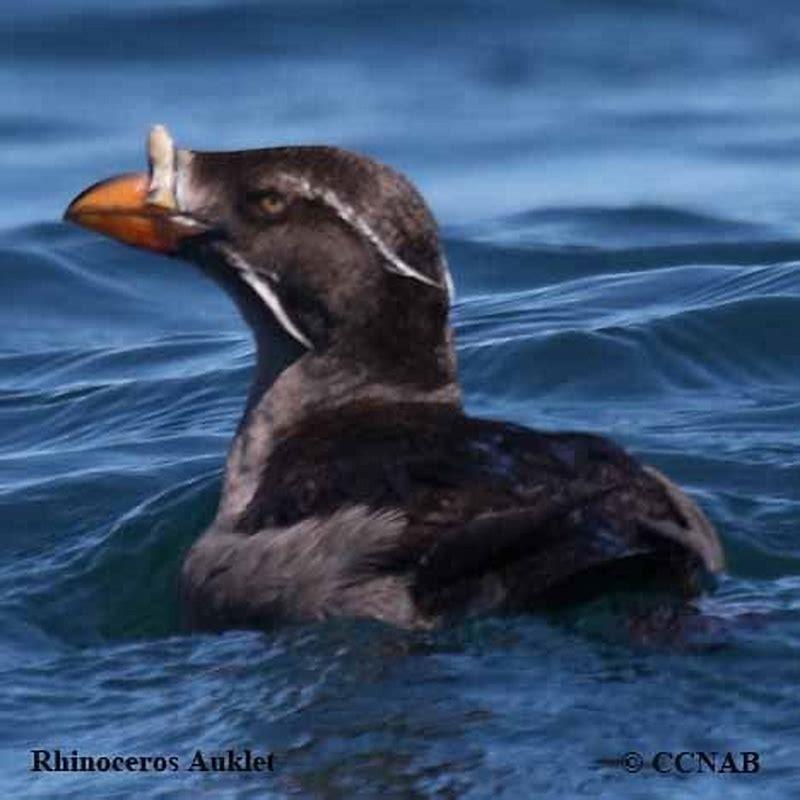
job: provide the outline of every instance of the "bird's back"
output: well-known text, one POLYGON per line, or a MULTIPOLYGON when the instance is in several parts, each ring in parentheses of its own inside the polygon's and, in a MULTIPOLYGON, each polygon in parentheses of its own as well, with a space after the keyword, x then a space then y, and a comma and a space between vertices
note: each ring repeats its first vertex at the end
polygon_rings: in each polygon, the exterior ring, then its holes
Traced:
POLYGON ((412 520, 438 520, 442 525, 464 523, 481 514, 511 510, 568 495, 585 495, 624 487, 630 500, 646 503, 650 515, 669 516, 669 506, 660 490, 622 449, 603 437, 582 433, 543 433, 513 424, 469 417, 456 408, 431 404, 361 404, 320 414, 305 421, 277 445, 264 469, 255 496, 235 528, 250 534, 266 527, 289 525, 310 517, 327 515, 346 505, 363 504, 375 509, 399 508, 412 520))
POLYGON ((662 476, 642 466, 609 440, 585 433, 542 433, 512 424, 472 418, 453 408, 422 404, 385 407, 362 404, 316 416, 282 439, 268 460, 254 498, 231 532, 211 533, 198 543, 184 570, 205 614, 219 606, 223 624, 259 624, 271 616, 303 618, 342 614, 372 616, 407 625, 429 625, 444 617, 472 611, 518 610, 580 600, 635 578, 664 584, 682 594, 695 593, 699 576, 715 567, 706 540, 715 533, 695 505, 662 476))

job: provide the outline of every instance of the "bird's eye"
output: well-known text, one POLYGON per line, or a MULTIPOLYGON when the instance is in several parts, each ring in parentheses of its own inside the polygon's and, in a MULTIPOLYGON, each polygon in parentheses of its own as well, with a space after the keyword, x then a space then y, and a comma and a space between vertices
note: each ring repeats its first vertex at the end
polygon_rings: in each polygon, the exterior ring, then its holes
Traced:
POLYGON ((274 190, 267 190, 256 194, 254 198, 255 203, 261 212, 269 216, 276 216, 282 213, 286 209, 288 202, 287 198, 282 194, 274 190))

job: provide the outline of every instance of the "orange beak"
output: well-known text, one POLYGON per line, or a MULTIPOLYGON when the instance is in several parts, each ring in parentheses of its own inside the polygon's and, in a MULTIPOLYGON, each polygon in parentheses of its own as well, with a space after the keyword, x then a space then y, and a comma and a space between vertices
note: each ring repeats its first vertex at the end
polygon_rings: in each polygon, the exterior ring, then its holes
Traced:
POLYGON ((166 254, 175 254, 184 240, 207 231, 208 227, 188 216, 149 202, 149 177, 147 173, 133 173, 108 179, 89 187, 71 202, 64 215, 65 219, 86 228, 106 235, 130 245, 166 254))

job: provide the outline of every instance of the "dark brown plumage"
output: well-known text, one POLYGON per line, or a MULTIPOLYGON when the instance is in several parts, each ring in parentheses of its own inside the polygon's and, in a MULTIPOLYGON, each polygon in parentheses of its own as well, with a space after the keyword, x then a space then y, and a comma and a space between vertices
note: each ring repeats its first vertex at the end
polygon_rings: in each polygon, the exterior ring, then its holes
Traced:
MULTIPOLYGON (((254 332, 258 348, 256 375, 244 417, 230 452, 218 518, 187 555, 181 578, 188 619, 196 627, 221 629, 341 615, 373 617, 406 627, 429 627, 464 613, 530 609, 582 599, 635 579, 669 588, 682 597, 698 592, 703 576, 723 569, 723 554, 715 531, 696 505, 664 476, 642 465, 610 441, 590 434, 537 432, 517 425, 468 417, 462 410, 449 315, 449 275, 433 217, 409 181, 370 159, 333 148, 306 147, 210 154, 176 151, 171 185, 150 188, 176 200, 151 231, 145 245, 195 260, 232 295, 254 332)), ((107 233, 94 206, 90 224, 84 195, 67 213, 73 219, 107 233)), ((141 231, 120 233, 117 213, 113 235, 141 244, 141 231)))

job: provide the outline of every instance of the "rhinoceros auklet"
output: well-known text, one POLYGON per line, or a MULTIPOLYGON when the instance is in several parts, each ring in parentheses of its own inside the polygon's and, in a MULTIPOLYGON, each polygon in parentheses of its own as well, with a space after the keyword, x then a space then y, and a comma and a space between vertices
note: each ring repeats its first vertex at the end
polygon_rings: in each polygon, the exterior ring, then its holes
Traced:
POLYGON ((254 333, 257 349, 254 383, 228 457, 222 495, 215 521, 187 554, 180 581, 190 624, 199 628, 263 627, 275 622, 341 616, 370 617, 406 627, 430 628, 455 615, 492 611, 522 611, 587 598, 629 583, 664 588, 685 599, 700 591, 704 577, 723 569, 723 551, 713 527, 695 504, 665 476, 633 459, 619 446, 594 434, 539 432, 518 425, 466 416, 462 407, 449 312, 453 288, 435 222, 419 192, 397 172, 366 157, 332 147, 298 146, 231 152, 198 152, 175 148, 166 130, 157 126, 149 139, 150 172, 109 179, 88 189, 70 204, 65 218, 133 245, 192 260, 229 291, 254 333))

